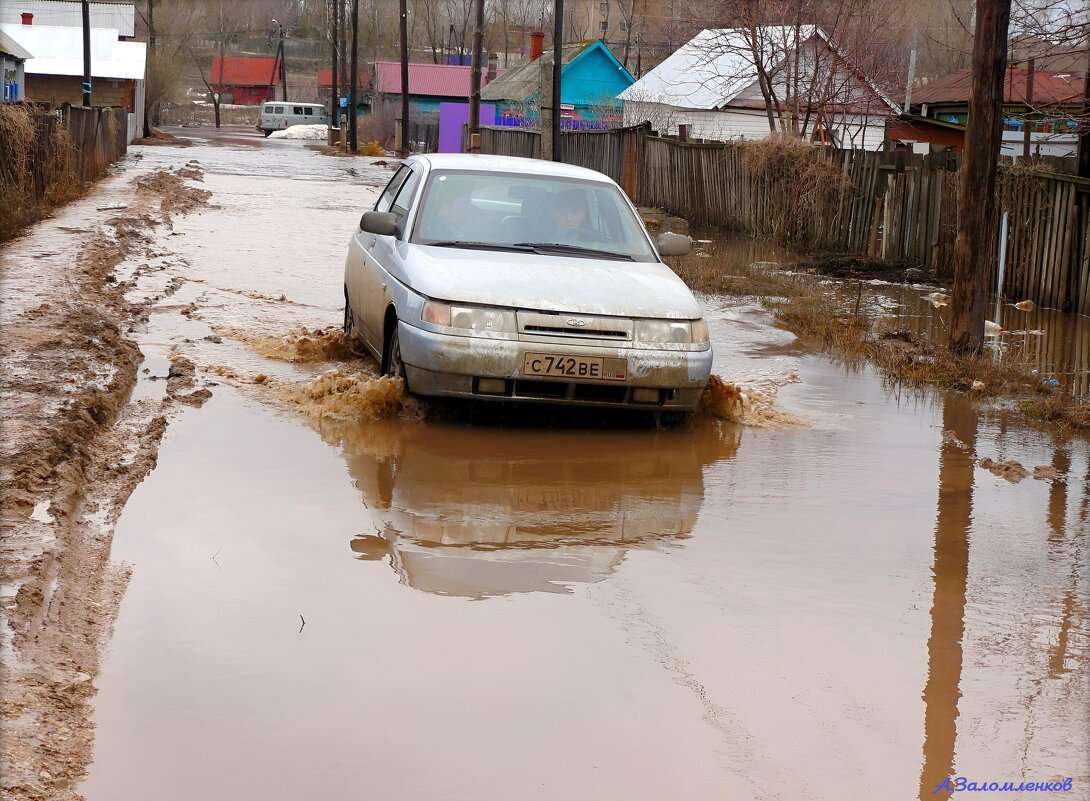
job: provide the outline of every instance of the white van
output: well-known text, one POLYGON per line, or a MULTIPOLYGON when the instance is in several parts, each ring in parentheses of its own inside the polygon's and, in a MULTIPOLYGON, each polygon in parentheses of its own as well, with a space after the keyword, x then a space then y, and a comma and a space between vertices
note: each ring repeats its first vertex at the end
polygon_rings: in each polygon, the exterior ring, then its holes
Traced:
POLYGON ((274 131, 282 130, 295 125, 306 124, 329 124, 329 117, 323 104, 301 103, 280 101, 264 102, 259 115, 259 120, 256 128, 267 137, 274 131))

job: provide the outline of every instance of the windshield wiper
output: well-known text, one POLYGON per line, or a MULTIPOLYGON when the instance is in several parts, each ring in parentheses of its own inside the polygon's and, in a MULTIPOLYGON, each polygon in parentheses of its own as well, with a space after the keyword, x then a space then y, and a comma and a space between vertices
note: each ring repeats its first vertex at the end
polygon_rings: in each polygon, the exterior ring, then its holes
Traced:
POLYGON ((443 241, 420 243, 430 246, 472 249, 482 249, 523 252, 533 252, 533 248, 529 245, 496 243, 460 240, 448 240, 443 241))
POLYGON ((541 242, 523 242, 516 243, 516 247, 527 248, 539 253, 545 253, 552 252, 577 254, 606 259, 636 261, 634 257, 628 254, 602 250, 561 243, 541 242))

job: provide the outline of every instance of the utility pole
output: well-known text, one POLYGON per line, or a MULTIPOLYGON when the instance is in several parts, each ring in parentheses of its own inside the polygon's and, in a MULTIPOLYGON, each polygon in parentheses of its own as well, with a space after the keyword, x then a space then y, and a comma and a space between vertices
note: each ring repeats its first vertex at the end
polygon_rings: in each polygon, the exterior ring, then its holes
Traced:
POLYGON ((357 97, 358 87, 358 37, 359 15, 359 0, 352 0, 352 17, 350 83, 349 103, 350 107, 348 114, 350 125, 348 136, 349 149, 352 154, 358 153, 357 97))
POLYGON ((972 63, 972 79, 959 191, 958 230, 955 246, 955 273, 951 303, 950 349, 957 352, 978 351, 983 343, 985 304, 984 290, 985 276, 994 259, 997 208, 995 194, 997 163, 1001 145, 1003 90, 1011 0, 977 0, 972 63))
POLYGON ((1086 55, 1087 69, 1084 84, 1084 93, 1079 131, 1077 158, 1077 176, 1083 178, 1090 178, 1090 45, 1088 45, 1086 55))
POLYGON ((288 102, 288 96, 286 80, 286 56, 284 42, 284 29, 282 25, 279 25, 279 41, 280 62, 281 78, 283 98, 284 102, 288 102))
POLYGON ((334 0, 332 5, 331 52, 332 57, 330 90, 331 98, 331 105, 330 109, 331 125, 333 129, 340 129, 340 107, 339 102, 340 94, 338 80, 338 32, 340 0, 334 0))
POLYGON ((481 84, 482 75, 481 64, 483 54, 484 0, 475 0, 475 24, 473 42, 471 77, 471 91, 468 126, 471 146, 469 152, 478 152, 479 148, 480 126, 481 84), (476 136, 478 143, 477 151, 473 149, 472 144, 476 136))
POLYGON ((401 84, 401 119, 400 154, 401 158, 407 158, 410 154, 408 126, 409 122, 409 64, 408 47, 407 0, 399 0, 399 17, 401 84))
POLYGON ((908 76, 905 99, 903 110, 903 114, 909 114, 911 109, 911 101, 915 71, 917 54, 917 50, 914 46, 910 52, 910 57, 908 71, 908 76))
MULTIPOLYGON (((156 43, 154 23, 154 0, 147 0, 148 47, 148 63, 154 63, 155 55, 156 43)), ((151 107, 146 89, 146 82, 145 85, 144 113, 143 126, 143 135, 145 138, 150 137, 152 125, 151 120, 151 107)))
POLYGON ((554 0, 554 48, 552 78, 552 118, 551 122, 552 136, 552 149, 551 157, 553 161, 562 161, 561 120, 562 115, 561 100, 561 82, 563 38, 563 0, 554 0))
POLYGON ((1031 121, 1034 90, 1035 59, 1031 56, 1028 60, 1025 97, 1026 109, 1023 125, 1024 132, 1023 151, 1023 158, 1027 163, 1031 156, 1031 132, 1032 128, 1031 121))
POLYGON ((82 26, 83 48, 83 88, 82 97, 83 107, 91 107, 92 92, 91 73, 91 43, 89 9, 89 0, 82 0, 82 26))

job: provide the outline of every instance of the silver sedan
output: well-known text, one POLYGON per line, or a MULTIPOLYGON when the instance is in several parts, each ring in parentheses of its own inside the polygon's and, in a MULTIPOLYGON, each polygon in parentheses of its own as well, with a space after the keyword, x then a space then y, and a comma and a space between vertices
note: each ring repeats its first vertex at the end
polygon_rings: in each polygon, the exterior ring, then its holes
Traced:
POLYGON ((688 412, 697 407, 711 370, 712 352, 701 308, 689 289, 662 261, 661 256, 686 254, 691 240, 669 233, 652 241, 630 201, 609 177, 580 167, 537 160, 485 155, 436 154, 413 156, 403 162, 351 239, 345 269, 345 331, 358 337, 380 363, 383 373, 404 378, 408 392, 418 395, 688 412))

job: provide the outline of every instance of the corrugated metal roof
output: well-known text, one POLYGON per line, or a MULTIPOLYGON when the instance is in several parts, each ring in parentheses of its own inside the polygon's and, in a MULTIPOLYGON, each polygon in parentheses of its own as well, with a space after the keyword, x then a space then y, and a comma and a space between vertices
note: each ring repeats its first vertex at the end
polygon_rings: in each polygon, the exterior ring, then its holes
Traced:
POLYGON ((6 53, 18 59, 25 60, 33 57, 32 53, 17 43, 12 37, 0 30, 0 53, 6 53))
MULTIPOLYGON (((82 23, 81 2, 70 0, 0 0, 0 24, 21 24, 21 13, 28 12, 33 14, 33 25, 72 27, 80 27, 82 23)), ((88 5, 91 28, 116 28, 122 36, 130 37, 135 35, 135 8, 133 3, 120 2, 116 3, 92 2, 88 5)))
POLYGON ((215 85, 220 84, 239 87, 248 86, 266 86, 271 82, 275 85, 279 80, 279 70, 273 71, 277 60, 272 57, 225 56, 223 60, 223 72, 221 77, 220 68, 220 55, 212 56, 211 72, 209 74, 209 81, 215 85))
MULTIPOLYGON (((1075 105, 1080 104, 1084 89, 1084 80, 1082 76, 1034 71, 1033 103, 1043 105, 1075 105)), ((972 79, 972 69, 965 69, 936 79, 913 91, 913 104, 968 103, 972 79)), ((1006 103, 1026 103, 1028 74, 1023 68, 1008 69, 1005 78, 1003 96, 1006 103)))
MULTIPOLYGON (((38 74, 83 76, 83 41, 81 28, 31 25, 31 26, 2 24, 0 29, 35 56, 24 63, 27 76, 38 74)), ((144 80, 147 44, 141 42, 123 42, 118 40, 118 29, 91 29, 91 71, 94 78, 144 80)))
MULTIPOLYGON (((537 59, 514 68, 495 80, 482 91, 482 100, 495 101, 524 102, 540 88, 542 66, 553 64, 554 51, 550 48, 537 59)), ((594 40, 563 44, 561 49, 562 69, 582 53, 594 44, 594 40)))
MULTIPOLYGON (((651 102, 689 109, 712 110, 731 105, 736 99, 740 105, 754 106, 759 93, 753 90, 757 84, 757 70, 750 43, 749 31, 741 29, 708 29, 701 32, 618 96, 624 101, 651 102)), ((816 37, 828 47, 838 53, 843 63, 851 62, 818 26, 804 25, 797 28, 793 26, 765 26, 756 28, 757 47, 766 65, 778 69, 787 55, 816 37)), ((891 109, 896 105, 872 82, 844 69, 843 74, 852 76, 861 91, 867 91, 891 109)), ((757 105, 763 107, 763 99, 757 105)))
MULTIPOLYGON (((409 65, 409 95, 468 98, 470 93, 472 67, 468 66, 413 63, 409 65)), ((401 74, 399 62, 377 61, 375 65, 375 92, 382 94, 401 94, 401 74)), ((482 84, 486 82, 485 74, 482 69, 482 84)), ((497 70, 497 76, 503 74, 507 70, 497 70)))

